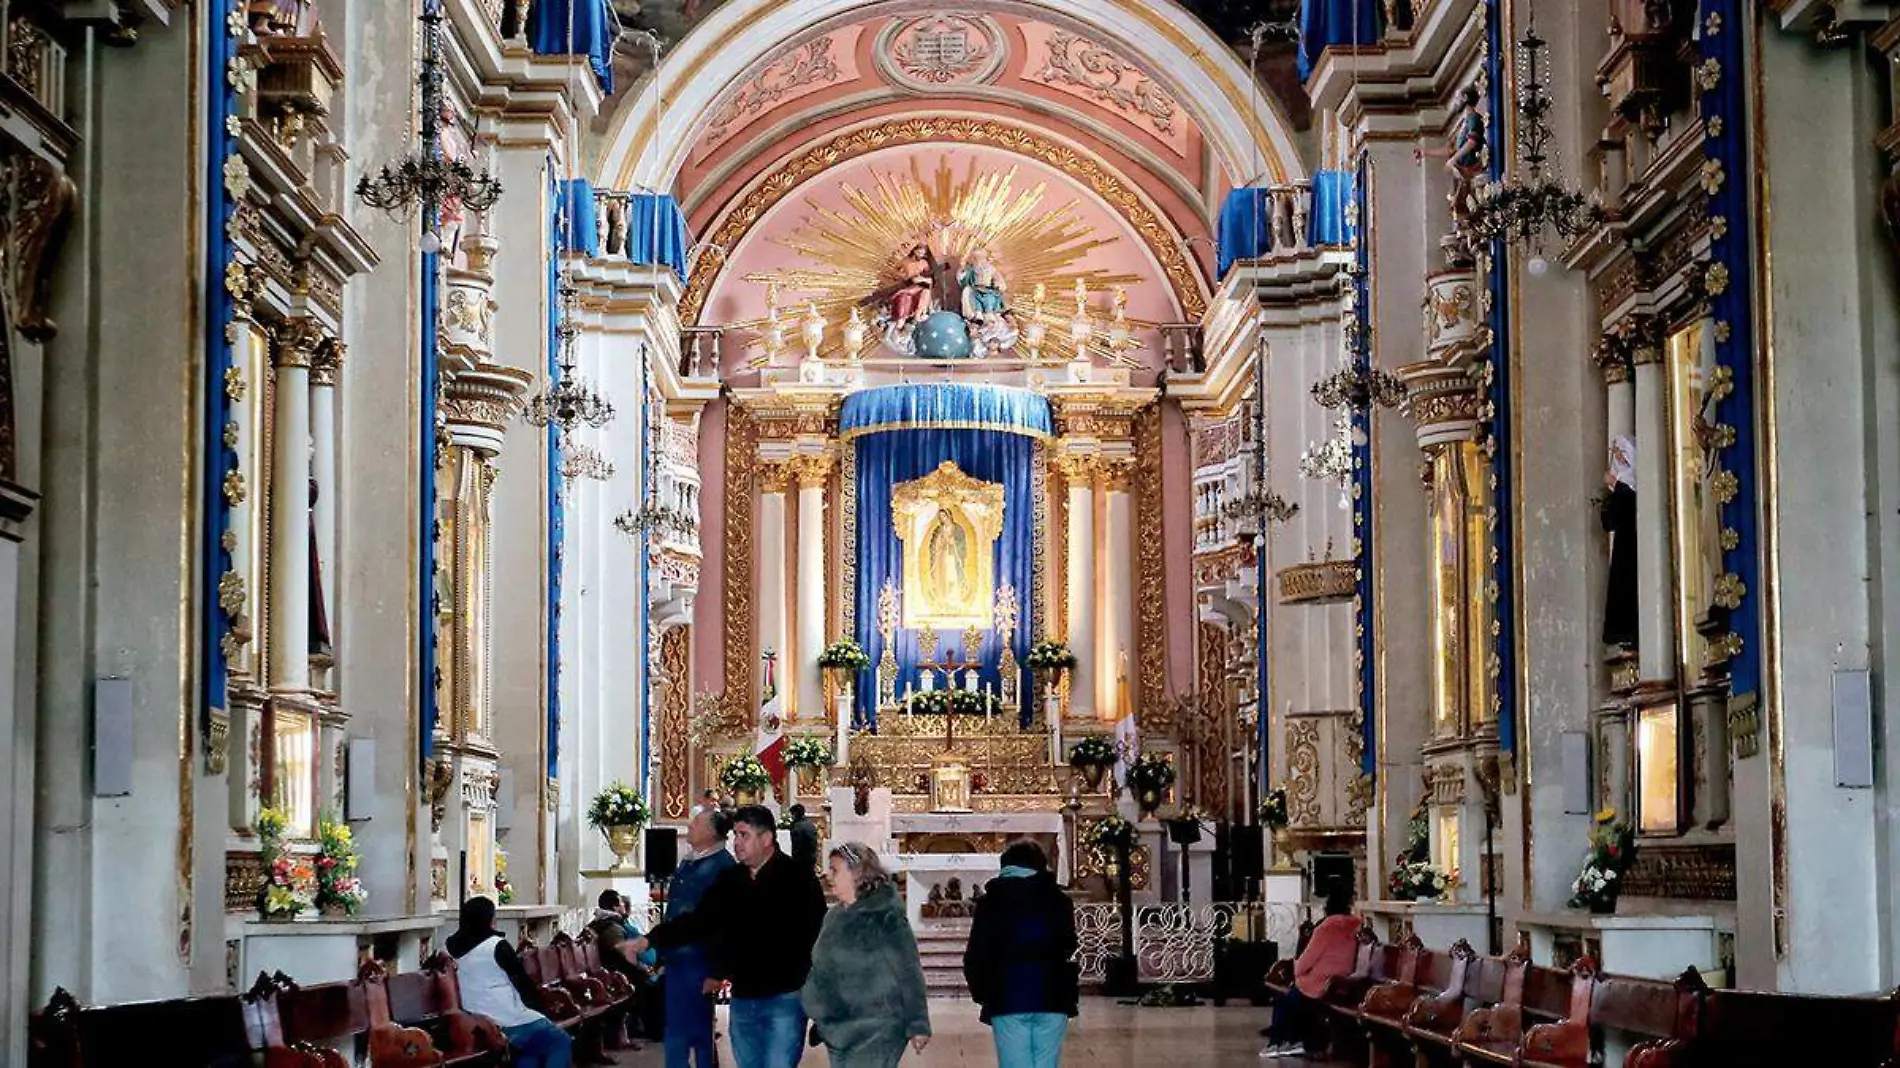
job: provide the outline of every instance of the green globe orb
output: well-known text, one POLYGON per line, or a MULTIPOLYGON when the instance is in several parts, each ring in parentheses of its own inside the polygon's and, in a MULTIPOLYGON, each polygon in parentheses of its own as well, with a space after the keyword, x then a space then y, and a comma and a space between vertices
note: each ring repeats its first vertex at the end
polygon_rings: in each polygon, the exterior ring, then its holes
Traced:
POLYGON ((973 347, 970 335, 964 319, 955 312, 939 310, 930 314, 914 329, 913 342, 916 358, 935 360, 965 359, 972 355, 973 347))

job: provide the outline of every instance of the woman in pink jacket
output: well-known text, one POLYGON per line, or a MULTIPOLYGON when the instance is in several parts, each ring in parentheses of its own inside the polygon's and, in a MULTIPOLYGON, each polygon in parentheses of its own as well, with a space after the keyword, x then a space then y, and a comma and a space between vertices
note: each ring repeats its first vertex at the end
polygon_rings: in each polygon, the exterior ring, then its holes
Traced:
POLYGON ((1331 979, 1351 974, 1356 960, 1360 922, 1352 913, 1352 898, 1348 892, 1336 891, 1327 900, 1325 918, 1313 932, 1305 949, 1296 961, 1294 983, 1276 1003, 1273 1022, 1266 1032, 1268 1044, 1263 1057, 1299 1056, 1304 1052, 1304 1039, 1316 1017, 1316 1007, 1331 979))

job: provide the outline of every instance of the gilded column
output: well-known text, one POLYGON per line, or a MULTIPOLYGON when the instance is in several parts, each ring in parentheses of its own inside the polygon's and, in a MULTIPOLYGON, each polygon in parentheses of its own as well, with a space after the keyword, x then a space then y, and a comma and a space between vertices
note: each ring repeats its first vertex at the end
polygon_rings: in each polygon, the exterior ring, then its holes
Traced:
POLYGON ((1097 701, 1098 719, 1113 719, 1130 710, 1123 705, 1134 700, 1139 657, 1134 645, 1133 622, 1133 595, 1135 583, 1133 564, 1131 480, 1134 468, 1133 459, 1115 459, 1105 463, 1099 484, 1104 498, 1105 529, 1101 538, 1102 614, 1097 624, 1099 658, 1097 701))
POLYGON ((301 318, 288 321, 278 330, 274 361, 273 455, 270 534, 270 677, 274 689, 303 690, 309 687, 311 515, 310 511, 311 429, 310 371, 314 355, 325 339, 315 321, 301 318))
POLYGON ((1078 717, 1097 711, 1096 674, 1100 664, 1095 616, 1096 555, 1094 489, 1100 466, 1098 458, 1087 454, 1065 454, 1058 461, 1067 486, 1067 543, 1066 550, 1067 626, 1066 641, 1077 662, 1071 674, 1071 717, 1078 717))
MULTIPOLYGON (((758 528, 759 534, 759 653, 775 653, 781 665, 788 660, 788 598, 786 567, 786 495, 792 472, 784 462, 760 462, 761 493, 758 528)), ((783 677, 782 671, 777 677, 782 689, 783 677)))
POLYGON ((792 670, 797 696, 794 718, 809 721, 824 721, 822 675, 815 663, 825 644, 825 624, 827 616, 824 537, 825 527, 825 491, 835 458, 830 453, 800 456, 791 462, 798 484, 797 588, 796 657, 792 670))
POLYGON ((1630 347, 1634 378, 1634 420, 1636 433, 1637 571, 1640 679, 1644 682, 1665 682, 1675 678, 1677 638, 1672 596, 1674 559, 1668 506, 1670 437, 1668 387, 1663 346, 1653 334, 1643 330, 1630 347))

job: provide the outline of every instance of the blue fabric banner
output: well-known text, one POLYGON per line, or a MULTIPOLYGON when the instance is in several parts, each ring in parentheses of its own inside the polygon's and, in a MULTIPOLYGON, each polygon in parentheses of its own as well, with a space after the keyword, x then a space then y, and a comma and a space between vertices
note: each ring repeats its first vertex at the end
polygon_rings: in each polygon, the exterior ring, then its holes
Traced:
POLYGON ((529 12, 528 36, 533 51, 544 56, 583 55, 588 57, 590 66, 604 94, 611 96, 613 92, 612 54, 620 26, 609 0, 547 0, 533 4, 529 12))
POLYGON ((1316 247, 1343 247, 1352 244, 1354 235, 1348 207, 1354 200, 1354 174, 1344 170, 1318 170, 1311 177, 1312 196, 1306 238, 1309 245, 1316 247))
POLYGON ((1217 223, 1217 277, 1224 279, 1235 262, 1260 258, 1273 250, 1273 225, 1270 192, 1266 187, 1249 186, 1232 189, 1224 200, 1217 223))
POLYGON ((670 266, 683 282, 686 276, 690 243, 685 219, 676 199, 669 195, 636 192, 629 197, 627 256, 635 263, 670 266))
MULTIPOLYGON (((861 726, 876 728, 876 663, 883 657, 884 645, 878 626, 878 599, 887 579, 903 594, 903 549, 892 517, 892 492, 898 485, 928 475, 944 461, 954 462, 967 476, 1004 486, 1004 524, 994 549, 994 578, 997 588, 1014 587, 1022 610, 1012 645, 1019 665, 1027 655, 1037 623, 1034 617, 1033 556, 1036 536, 1033 467, 1037 440, 1019 433, 958 429, 913 429, 866 434, 855 442, 857 473, 857 543, 856 638, 870 656, 873 665, 858 675, 855 714, 861 726)), ((902 628, 894 632, 898 695, 917 687, 919 654, 916 631, 902 628)), ((986 627, 978 657, 982 687, 1000 693, 1000 644, 996 632, 986 627)), ((1030 723, 1033 689, 1027 672, 1023 673, 1018 716, 1023 727, 1030 723)), ((963 652, 962 633, 939 633, 938 660, 963 652)))
MULTIPOLYGON (((551 423, 546 429, 547 463, 545 490, 547 497, 548 562, 546 596, 546 666, 545 689, 547 778, 551 781, 558 779, 559 731, 561 716, 561 605, 564 574, 564 539, 565 519, 562 495, 562 444, 558 425, 551 423)), ((558 380, 561 272, 559 250, 563 238, 559 230, 561 214, 557 209, 548 222, 548 243, 554 253, 547 258, 547 380, 552 383, 558 380)), ((555 164, 549 159, 549 173, 556 206, 562 191, 553 176, 555 164)))
POLYGON ((1309 78, 1323 51, 1331 47, 1348 47, 1374 43, 1380 40, 1384 27, 1380 4, 1375 0, 1301 0, 1299 19, 1299 51, 1297 59, 1298 72, 1303 82, 1309 78))
POLYGON ((958 429, 991 430, 1043 439, 1053 435, 1053 419, 1047 399, 1026 389, 978 384, 927 383, 889 386, 860 391, 844 398, 839 421, 840 436, 847 439, 876 431, 908 429, 958 429))
POLYGON ((579 178, 562 182, 562 220, 561 249, 570 253, 582 253, 592 259, 601 255, 600 238, 594 190, 589 179, 579 178))
MULTIPOLYGON (((1373 441, 1374 427, 1368 411, 1355 409, 1351 415, 1354 434, 1351 498, 1356 568, 1354 609, 1357 640, 1358 706, 1362 744, 1361 772, 1368 780, 1376 778, 1378 764, 1376 642, 1379 637, 1374 626, 1378 590, 1373 581, 1374 568, 1373 441)), ((1361 239, 1355 243, 1355 257, 1353 314, 1359 327, 1353 357, 1358 367, 1369 367, 1371 358, 1370 244, 1361 239)), ((1357 164, 1357 180, 1349 184, 1356 190, 1369 190, 1370 170, 1368 158, 1362 151, 1357 164)), ((1354 217, 1368 209, 1355 198, 1344 214, 1354 217)))

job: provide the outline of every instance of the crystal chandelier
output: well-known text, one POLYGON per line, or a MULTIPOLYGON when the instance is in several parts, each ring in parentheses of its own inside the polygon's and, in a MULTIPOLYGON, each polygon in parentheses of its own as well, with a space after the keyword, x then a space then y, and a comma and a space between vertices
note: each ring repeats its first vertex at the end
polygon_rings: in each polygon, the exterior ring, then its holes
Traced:
POLYGON ((1225 505, 1222 510, 1223 516, 1239 524, 1243 540, 1252 538, 1272 524, 1286 523, 1300 511, 1299 504, 1289 502, 1269 486, 1266 453, 1266 407, 1267 389, 1266 372, 1267 354, 1263 344, 1256 347, 1253 442, 1253 467, 1254 483, 1245 494, 1225 505))
POLYGON ((419 149, 395 163, 383 166, 375 176, 363 175, 356 186, 356 195, 368 205, 405 219, 420 209, 426 229, 422 242, 422 251, 433 254, 441 250, 438 213, 444 204, 455 203, 482 213, 494 207, 502 192, 500 182, 484 172, 476 172, 466 161, 443 158, 441 128, 444 107, 442 25, 444 18, 442 0, 426 0, 421 16, 424 55, 418 80, 421 91, 419 149))
POLYGON ((1374 405, 1387 408, 1397 407, 1407 395, 1407 388, 1403 381, 1385 371, 1355 361, 1318 380, 1311 389, 1312 396, 1321 406, 1329 409, 1342 408, 1363 411, 1374 405))
POLYGON ((1546 234, 1554 231, 1567 245, 1601 220, 1603 214, 1594 194, 1588 196, 1544 171, 1553 134, 1547 119, 1554 105, 1545 92, 1549 77, 1548 61, 1542 54, 1548 43, 1536 34, 1533 6, 1525 35, 1518 45, 1518 164, 1504 180, 1481 183, 1475 191, 1470 228, 1476 236, 1487 241, 1500 239, 1527 251, 1531 258, 1528 265, 1534 274, 1543 274, 1548 264, 1541 255, 1546 234))
POLYGON ((575 373, 573 347, 580 330, 573 313, 578 293, 572 285, 564 282, 560 289, 562 308, 561 318, 556 328, 559 349, 558 372, 548 387, 529 399, 524 411, 524 419, 533 426, 544 428, 554 425, 565 435, 583 424, 596 428, 604 427, 614 416, 614 406, 575 373))
POLYGON ((669 535, 689 539, 698 526, 684 510, 649 501, 637 509, 630 509, 622 513, 614 519, 614 526, 623 533, 631 537, 653 536, 664 537, 669 535))
POLYGON ((1355 471, 1354 449, 1355 435, 1351 413, 1342 411, 1335 419, 1333 435, 1321 443, 1310 445, 1303 451, 1299 466, 1300 473, 1304 478, 1335 483, 1342 489, 1340 504, 1342 508, 1350 507, 1349 491, 1355 471))
POLYGON ((583 443, 570 441, 564 435, 561 446, 562 457, 560 471, 565 482, 573 482, 580 479, 596 481, 606 481, 612 478, 616 470, 615 464, 596 449, 583 443))

